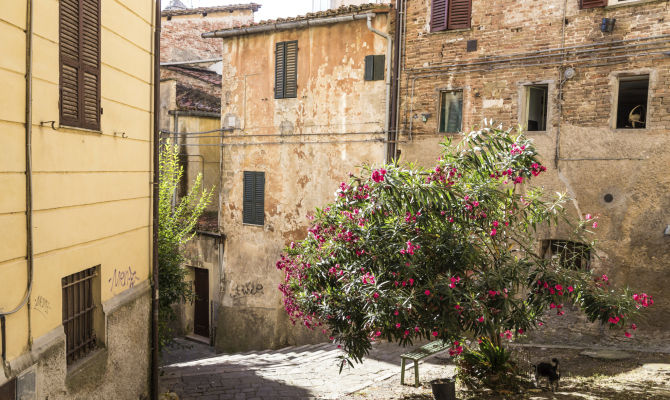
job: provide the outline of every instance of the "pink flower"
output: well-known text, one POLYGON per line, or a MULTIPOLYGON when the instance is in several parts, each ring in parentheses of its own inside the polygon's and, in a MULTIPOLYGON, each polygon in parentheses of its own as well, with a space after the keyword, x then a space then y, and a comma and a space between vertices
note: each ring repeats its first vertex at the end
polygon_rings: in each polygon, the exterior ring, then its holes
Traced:
POLYGON ((637 328, 637 326, 634 322, 632 325, 631 323, 631 328, 634 330, 638 329, 637 328))
POLYGON ((477 319, 478 322, 482 323, 484 322, 484 318, 485 317, 481 316, 477 319))
POLYGON ((420 330, 418 326, 417 326, 414 328, 415 332, 419 332, 420 330))
POLYGON ((594 229, 598 227, 598 223, 596 222, 594 222, 592 226, 594 229))
POLYGON ((490 233, 490 237, 491 235, 492 237, 496 235, 497 234, 497 230, 494 228, 493 228, 490 233))
POLYGON ((492 225, 496 228, 499 226, 499 222, 497 221, 493 221, 492 225))
POLYGON ((619 322, 620 318, 617 316, 613 317, 611 317, 608 319, 608 323, 609 322, 613 324, 617 324, 619 322))
POLYGON ((373 295, 374 300, 375 299, 379 298, 379 295, 376 291, 373 295))
POLYGON ((608 276, 605 274, 602 275, 602 280, 605 282, 609 281, 608 280, 608 276))
POLYGON ((378 330, 375 334, 376 338, 377 337, 381 336, 382 333, 379 331, 378 330))
POLYGON ((524 330, 521 328, 519 328, 518 331, 519 334, 524 334, 524 330))
POLYGON ((562 285, 558 284, 556 286, 555 284, 555 289, 559 291, 562 291, 563 289, 562 285))
POLYGON ((624 337, 630 338, 631 336, 631 334, 627 331, 625 331, 624 335, 626 336, 624 337))
POLYGON ((586 220, 590 220, 592 219, 592 215, 590 214, 586 214, 585 217, 586 220))
POLYGON ((429 296, 431 294, 430 290, 425 290, 424 294, 427 296, 429 296))
POLYGON ((573 286, 568 286, 567 288, 568 292, 573 292, 574 290, 573 286))
POLYGON ((405 330, 404 332, 404 336, 408 336, 410 332, 408 331, 410 330, 405 330))
POLYGON ((410 278, 409 281, 410 286, 412 286, 414 282, 414 279, 410 278))
POLYGON ((543 322, 539 322, 538 324, 539 326, 543 326, 545 324, 543 322))
POLYGON ((399 315, 399 311, 397 310, 395 310, 394 313, 395 316, 398 316, 399 315))
POLYGON ((435 338, 436 337, 440 334, 436 331, 433 331, 432 334, 435 338))
POLYGON ((553 302, 552 304, 551 302, 550 307, 552 309, 556 308, 556 306, 553 302))
POLYGON ((395 327, 396 325, 396 328, 400 329, 399 328, 401 327, 401 323, 396 323, 395 327))

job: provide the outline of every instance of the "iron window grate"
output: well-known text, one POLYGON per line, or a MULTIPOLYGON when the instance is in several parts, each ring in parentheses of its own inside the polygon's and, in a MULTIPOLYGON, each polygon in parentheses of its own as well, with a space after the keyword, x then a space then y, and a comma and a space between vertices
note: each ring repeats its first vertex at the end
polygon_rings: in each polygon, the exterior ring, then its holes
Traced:
POLYGON ((94 328, 94 312, 96 307, 93 298, 93 278, 97 276, 97 267, 93 267, 62 278, 62 293, 63 299, 62 304, 63 318, 62 322, 64 327, 66 338, 67 363, 68 365, 84 357, 96 348, 97 343, 94 328))

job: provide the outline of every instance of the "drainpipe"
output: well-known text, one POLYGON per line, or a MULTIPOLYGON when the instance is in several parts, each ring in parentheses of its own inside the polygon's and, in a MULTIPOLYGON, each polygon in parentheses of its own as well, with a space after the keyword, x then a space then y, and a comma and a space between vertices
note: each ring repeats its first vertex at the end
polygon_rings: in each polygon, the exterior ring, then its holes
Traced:
POLYGON ((161 25, 161 0, 156 0, 155 9, 154 56, 153 69, 154 67, 153 86, 153 152, 153 177, 152 182, 153 186, 152 190, 153 202, 152 206, 153 210, 152 265, 152 318, 151 322, 152 328, 152 349, 151 372, 151 400, 158 400, 158 379, 159 345, 158 325, 159 317, 159 293, 158 278, 159 280, 158 251, 159 209, 159 152, 160 130, 159 126, 160 94, 160 47, 161 25))
POLYGON ((26 27, 26 79, 25 102, 25 148, 26 200, 26 256, 28 272, 28 279, 26 291, 23 299, 18 306, 11 310, 4 312, 0 312, 0 333, 2 337, 1 352, 2 362, 7 377, 8 367, 6 360, 6 316, 15 314, 28 304, 28 345, 30 349, 31 343, 30 298, 33 286, 33 248, 32 215, 33 211, 32 170, 32 153, 31 149, 32 141, 32 67, 33 49, 32 45, 33 27, 33 0, 27 0, 26 27))
POLYGON ((390 127, 391 91, 392 55, 393 57, 393 40, 390 34, 375 29, 372 25, 373 14, 368 14, 367 19, 367 26, 370 31, 386 39, 387 41, 386 64, 386 104, 384 128, 387 136, 386 162, 391 162, 394 157, 390 150, 395 146, 391 144, 393 138, 392 137, 390 127))
POLYGON ((401 45, 401 29, 404 13, 402 12, 403 0, 398 0, 396 8, 395 25, 393 68, 394 74, 391 94, 392 92, 389 126, 391 130, 389 136, 389 149, 387 157, 391 160, 396 158, 396 152, 398 133, 398 116, 400 93, 400 63, 401 53, 400 49, 401 45))

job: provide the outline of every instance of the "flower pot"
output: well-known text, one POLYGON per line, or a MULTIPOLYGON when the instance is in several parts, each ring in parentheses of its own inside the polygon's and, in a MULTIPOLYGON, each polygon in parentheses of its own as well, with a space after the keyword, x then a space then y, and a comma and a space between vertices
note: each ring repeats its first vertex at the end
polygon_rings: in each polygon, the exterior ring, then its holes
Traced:
POLYGON ((444 379, 440 380, 436 380, 431 382, 431 386, 433 395, 436 400, 456 400, 455 389, 455 381, 452 379, 444 379))

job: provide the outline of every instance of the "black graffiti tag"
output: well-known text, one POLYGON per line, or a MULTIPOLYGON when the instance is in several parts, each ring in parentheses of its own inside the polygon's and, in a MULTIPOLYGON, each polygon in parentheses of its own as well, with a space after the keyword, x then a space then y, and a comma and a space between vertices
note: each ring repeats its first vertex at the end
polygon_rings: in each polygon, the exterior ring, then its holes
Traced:
POLYGON ((263 284, 256 282, 248 282, 244 284, 239 284, 232 288, 230 295, 231 297, 236 298, 248 296, 263 295, 263 284))

